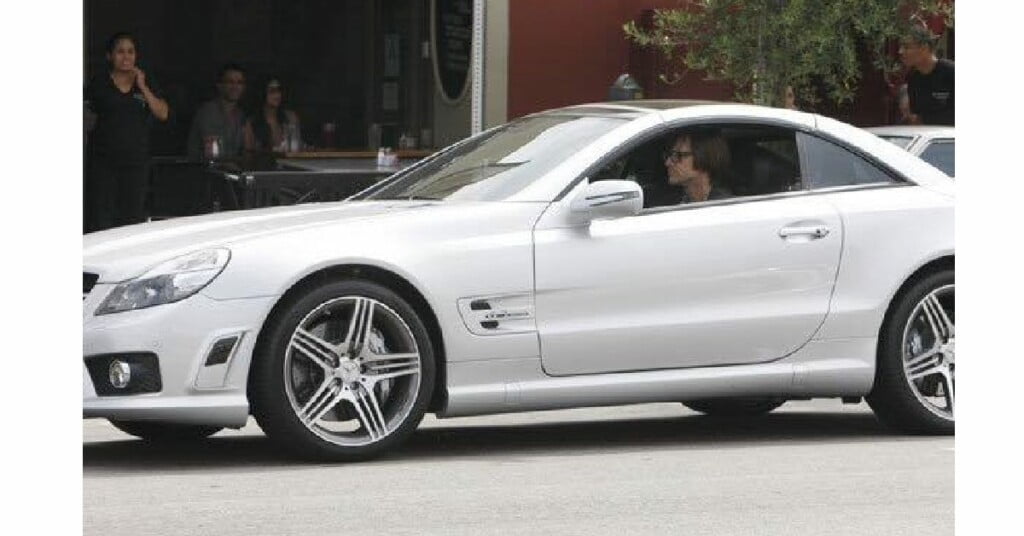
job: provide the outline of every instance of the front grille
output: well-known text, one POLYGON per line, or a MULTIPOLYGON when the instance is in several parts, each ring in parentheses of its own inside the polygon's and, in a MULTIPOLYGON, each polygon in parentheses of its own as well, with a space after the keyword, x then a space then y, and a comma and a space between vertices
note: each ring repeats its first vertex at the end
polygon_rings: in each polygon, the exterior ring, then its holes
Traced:
POLYGON ((83 272, 83 299, 86 297, 95 285, 98 279, 98 274, 83 272))

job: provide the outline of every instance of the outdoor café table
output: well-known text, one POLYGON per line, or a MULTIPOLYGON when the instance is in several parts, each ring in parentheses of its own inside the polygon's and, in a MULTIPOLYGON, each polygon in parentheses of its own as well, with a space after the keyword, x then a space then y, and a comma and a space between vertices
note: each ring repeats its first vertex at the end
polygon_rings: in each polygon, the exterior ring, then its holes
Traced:
POLYGON ((308 151, 293 153, 285 153, 278 156, 275 170, 245 171, 227 176, 242 183, 245 191, 243 209, 315 201, 335 201, 344 199, 414 163, 423 157, 429 155, 431 151, 399 151, 397 166, 377 166, 376 152, 364 151, 308 151))
POLYGON ((430 151, 400 151, 398 165, 387 167, 377 166, 375 151, 317 151, 273 155, 236 161, 197 161, 182 157, 153 157, 150 185, 150 212, 154 219, 202 214, 224 210, 247 209, 315 201, 334 201, 344 199, 414 163, 430 151))

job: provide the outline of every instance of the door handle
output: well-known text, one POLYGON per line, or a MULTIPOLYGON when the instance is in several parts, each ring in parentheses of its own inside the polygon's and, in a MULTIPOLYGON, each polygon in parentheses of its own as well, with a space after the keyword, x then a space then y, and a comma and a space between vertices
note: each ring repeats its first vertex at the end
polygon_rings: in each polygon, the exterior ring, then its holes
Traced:
POLYGON ((818 239, 823 238, 829 234, 830 230, 827 226, 821 225, 812 225, 808 226, 786 226, 779 230, 779 236, 784 239, 799 236, 805 236, 814 239, 818 239))

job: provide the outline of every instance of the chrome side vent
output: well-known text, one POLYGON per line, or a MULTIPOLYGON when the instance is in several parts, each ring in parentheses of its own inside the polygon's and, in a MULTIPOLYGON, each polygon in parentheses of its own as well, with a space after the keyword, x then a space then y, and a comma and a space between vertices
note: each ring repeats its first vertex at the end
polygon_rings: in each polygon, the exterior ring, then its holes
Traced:
POLYGON ((479 335, 495 335, 530 332, 536 331, 534 317, 533 300, 530 294, 507 295, 472 298, 466 298, 458 300, 459 310, 468 329, 473 333, 479 335))

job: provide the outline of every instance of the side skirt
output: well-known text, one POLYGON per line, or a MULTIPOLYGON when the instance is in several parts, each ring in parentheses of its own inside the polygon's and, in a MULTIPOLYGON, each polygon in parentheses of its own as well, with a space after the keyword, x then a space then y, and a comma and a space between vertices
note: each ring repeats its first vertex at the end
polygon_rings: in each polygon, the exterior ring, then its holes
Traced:
POLYGON ((870 391, 874 379, 876 338, 811 341, 796 353, 777 361, 759 364, 554 377, 544 374, 539 357, 513 359, 448 362, 448 404, 436 415, 441 418, 500 413, 673 401, 713 397, 746 396, 839 397, 864 396, 870 391))

